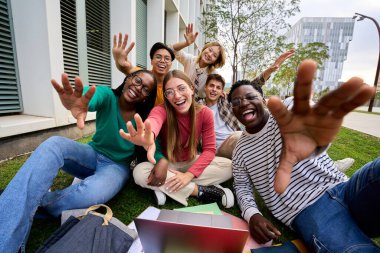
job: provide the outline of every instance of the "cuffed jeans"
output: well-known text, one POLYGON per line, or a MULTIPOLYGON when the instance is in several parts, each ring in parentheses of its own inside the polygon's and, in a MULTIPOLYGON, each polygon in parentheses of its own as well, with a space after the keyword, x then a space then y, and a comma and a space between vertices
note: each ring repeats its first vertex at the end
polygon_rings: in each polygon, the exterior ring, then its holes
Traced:
POLYGON ((116 163, 103 155, 95 151, 91 146, 79 143, 63 137, 52 137, 45 141, 36 149, 14 177, 0 197, 0 252, 9 252, 13 253, 17 251, 27 239, 32 223, 35 212, 38 206, 42 206, 51 214, 56 217, 60 215, 63 210, 82 208, 88 207, 92 205, 106 202, 116 195, 122 188, 128 179, 129 175, 129 167, 116 163), (72 175, 84 180, 82 182, 54 192, 48 192, 49 189, 60 168, 72 175))
POLYGON ((376 252, 380 252, 380 248, 372 242, 370 238, 376 237, 380 237, 380 157, 376 160, 367 164, 353 175, 348 181, 335 186, 323 194, 321 198, 314 203, 303 210, 293 221, 292 226, 298 233, 313 252, 332 252, 336 253, 343 252, 358 252, 363 253, 376 252))

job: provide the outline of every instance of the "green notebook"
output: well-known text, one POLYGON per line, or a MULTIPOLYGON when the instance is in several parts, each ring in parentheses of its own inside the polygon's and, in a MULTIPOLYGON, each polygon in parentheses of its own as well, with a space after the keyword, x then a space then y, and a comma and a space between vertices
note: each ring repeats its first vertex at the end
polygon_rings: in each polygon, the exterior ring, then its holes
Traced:
POLYGON ((207 204, 194 206, 182 208, 175 209, 173 210, 179 211, 196 213, 200 213, 218 215, 222 215, 222 213, 217 204, 218 203, 210 203, 212 204, 207 204))

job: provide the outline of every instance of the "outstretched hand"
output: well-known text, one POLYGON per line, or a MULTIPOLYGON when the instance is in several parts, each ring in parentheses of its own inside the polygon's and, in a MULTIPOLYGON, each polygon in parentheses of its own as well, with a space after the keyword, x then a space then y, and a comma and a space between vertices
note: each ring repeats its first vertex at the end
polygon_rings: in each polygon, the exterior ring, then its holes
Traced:
POLYGON ((119 33, 118 38, 117 40, 117 35, 114 35, 113 40, 113 45, 112 52, 117 68, 126 75, 129 74, 129 70, 132 68, 132 64, 130 63, 128 59, 128 55, 133 48, 135 44, 136 43, 132 42, 131 43, 126 50, 128 39, 128 34, 124 34, 124 40, 122 37, 122 33, 119 33))
POLYGON ((88 105, 96 90, 95 86, 91 86, 88 90, 85 95, 82 95, 83 91, 83 85, 81 79, 78 77, 75 78, 75 88, 74 91, 69 81, 67 73, 62 73, 61 79, 63 87, 55 80, 53 79, 50 81, 57 92, 63 105, 66 109, 70 110, 73 116, 77 121, 78 128, 83 129, 85 124, 85 121, 88 110, 88 105))
POLYGON ((284 192, 290 183, 292 168, 298 162, 307 158, 320 147, 324 147, 331 143, 339 131, 344 116, 357 107, 363 104, 374 95, 375 90, 371 87, 363 83, 362 79, 356 77, 352 78, 335 90, 322 97, 318 103, 311 108, 309 103, 312 87, 312 83, 317 67, 316 63, 311 60, 305 60, 300 65, 297 74, 294 90, 294 106, 292 111, 288 111, 279 98, 271 97, 268 103, 268 107, 279 126, 283 141, 282 151, 279 166, 276 173, 274 185, 275 191, 280 194, 284 192))
POLYGON ((120 132, 121 137, 128 141, 129 141, 134 144, 139 146, 143 146, 147 152, 147 157, 150 162, 154 164, 156 164, 156 160, 154 158, 156 147, 154 140, 154 135, 151 129, 150 123, 148 118, 144 123, 142 120, 139 114, 135 114, 134 117, 136 124, 136 129, 135 129, 130 121, 127 122, 127 125, 128 133, 125 133, 123 129, 120 129, 119 134, 120 132))
POLYGON ((186 42, 188 46, 195 42, 196 39, 198 35, 198 32, 194 33, 193 30, 193 24, 191 23, 186 27, 186 31, 184 35, 186 42))
POLYGON ((285 52, 278 57, 273 64, 269 67, 272 71, 272 72, 277 71, 280 66, 282 65, 285 60, 293 56, 295 52, 295 49, 290 49, 290 50, 285 52))

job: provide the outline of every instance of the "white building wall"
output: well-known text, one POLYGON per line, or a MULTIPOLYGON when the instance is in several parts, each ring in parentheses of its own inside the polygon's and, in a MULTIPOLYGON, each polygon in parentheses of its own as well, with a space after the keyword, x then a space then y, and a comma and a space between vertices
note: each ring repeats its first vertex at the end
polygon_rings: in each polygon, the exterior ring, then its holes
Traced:
MULTIPOLYGON (((60 0, 30 1, 10 0, 10 6, 13 19, 15 42, 15 47, 17 58, 22 100, 24 111, 16 115, 0 115, 0 138, 72 124, 76 122, 69 112, 63 107, 50 81, 53 78, 59 81, 64 70, 60 10, 60 0)), ((148 68, 150 68, 149 50, 155 42, 161 41, 169 44, 184 40, 183 34, 188 21, 196 24, 195 30, 200 31, 197 20, 200 15, 200 0, 189 1, 185 0, 147 0, 148 28, 147 36, 148 58, 148 68), (165 10, 167 14, 167 19, 165 24, 165 10), (165 36, 165 27, 166 25, 166 39, 165 36)), ((113 35, 120 33, 129 33, 129 43, 136 40, 136 0, 110 0, 110 27, 111 51, 113 43, 113 35)), ((125 76, 117 70, 112 61, 112 67, 111 71, 113 88, 117 87, 125 76)), ((198 44, 202 42, 199 38, 195 45, 185 50, 196 54, 203 45, 198 44)), ((132 50, 128 59, 136 65, 136 50, 132 50)), ((95 119, 95 113, 88 113, 87 120, 95 119)), ((181 68, 175 60, 172 68, 181 68)))

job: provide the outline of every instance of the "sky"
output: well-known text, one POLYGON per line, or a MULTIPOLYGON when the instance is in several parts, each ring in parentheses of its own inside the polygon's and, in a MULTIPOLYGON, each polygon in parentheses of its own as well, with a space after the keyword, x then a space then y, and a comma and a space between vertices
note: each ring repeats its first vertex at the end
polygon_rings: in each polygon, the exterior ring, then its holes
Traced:
MULTIPOLYGON (((368 19, 365 19, 359 22, 355 22, 354 29, 353 38, 349 45, 347 59, 344 63, 342 77, 339 81, 344 81, 353 76, 358 76, 364 79, 366 83, 373 85, 374 82, 380 47, 379 44, 379 35, 374 22, 368 19)), ((288 20, 289 25, 294 25, 297 21, 303 17, 352 17, 355 12, 374 18, 380 24, 380 0, 301 0, 300 5, 300 12, 288 20)), ((231 79, 227 76, 232 75, 229 66, 225 66, 221 72, 227 81, 231 79)))

